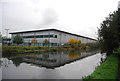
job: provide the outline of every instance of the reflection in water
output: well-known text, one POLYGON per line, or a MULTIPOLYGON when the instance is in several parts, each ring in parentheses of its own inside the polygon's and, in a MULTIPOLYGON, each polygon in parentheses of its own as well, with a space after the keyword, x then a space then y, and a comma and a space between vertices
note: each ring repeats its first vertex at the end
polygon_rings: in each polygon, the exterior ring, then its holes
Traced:
POLYGON ((16 66, 18 66, 23 62, 24 62, 35 65, 40 67, 44 67, 54 69, 54 68, 62 66, 68 63, 70 63, 74 61, 79 60, 81 58, 91 55, 95 54, 97 52, 90 52, 92 53, 87 52, 83 52, 81 53, 80 51, 72 52, 74 51, 70 52, 72 51, 68 52, 60 52, 50 53, 37 55, 31 56, 25 56, 17 58, 13 58, 11 59, 16 66))
POLYGON ((70 62, 78 58, 76 57, 75 59, 75 56, 73 60, 68 57, 72 54, 64 54, 63 52, 61 53, 57 53, 49 54, 51 53, 47 54, 32 56, 28 56, 23 58, 23 61, 26 62, 32 63, 36 65, 42 66, 48 68, 53 68, 61 66, 67 63, 68 62, 70 62))
POLYGON ((69 54, 69 58, 72 59, 74 59, 81 56, 81 54, 69 54))
POLYGON ((88 75, 94 71, 95 67, 97 67, 101 62, 101 57, 102 59, 104 55, 98 54, 100 53, 96 54, 97 53, 93 51, 94 52, 83 52, 78 51, 74 52, 58 52, 43 54, 38 55, 24 56, 16 58, 4 58, 3 71, 3 78, 6 79, 81 79, 83 77, 88 75), (82 59, 80 59, 87 56, 89 56, 89 57, 82 59), (12 72, 12 76, 11 74, 12 72), (94 54, 96 55, 93 55, 94 54))

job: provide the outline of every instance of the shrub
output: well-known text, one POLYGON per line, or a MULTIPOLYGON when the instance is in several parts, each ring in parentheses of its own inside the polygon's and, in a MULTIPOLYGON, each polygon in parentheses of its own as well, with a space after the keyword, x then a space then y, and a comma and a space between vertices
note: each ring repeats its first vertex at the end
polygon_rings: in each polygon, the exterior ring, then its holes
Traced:
POLYGON ((23 43, 23 39, 20 35, 16 35, 13 40, 13 43, 16 43, 18 46, 18 44, 22 44, 23 43))
POLYGON ((115 54, 120 55, 120 48, 117 49, 117 50, 113 52, 115 54))

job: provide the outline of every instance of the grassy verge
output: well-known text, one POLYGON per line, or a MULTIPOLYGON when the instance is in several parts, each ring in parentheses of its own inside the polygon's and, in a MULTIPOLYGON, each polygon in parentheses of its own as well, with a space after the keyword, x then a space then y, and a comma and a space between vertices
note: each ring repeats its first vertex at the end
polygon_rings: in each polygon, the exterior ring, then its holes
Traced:
POLYGON ((118 66, 119 64, 118 69, 118 80, 120 81, 120 54, 118 58, 119 58, 118 61, 119 59, 119 63, 118 66))
MULTIPOLYGON (((80 50, 83 51, 81 50, 85 51, 90 49, 85 49, 75 48, 67 47, 69 48, 61 47, 52 47, 38 46, 3 46, 2 48, 2 52, 3 54, 7 54, 20 53, 34 53, 38 52, 36 53, 41 52, 55 51, 62 51, 60 50, 64 51, 68 51, 71 50, 69 51, 74 50, 72 51, 76 50, 80 50)), ((94 48, 94 50, 95 50, 95 49, 94 48)))
POLYGON ((108 56, 107 60, 102 64, 90 75, 85 78, 84 77, 84 81, 86 81, 92 79, 117 79, 118 67, 118 59, 116 55, 112 55, 108 56))

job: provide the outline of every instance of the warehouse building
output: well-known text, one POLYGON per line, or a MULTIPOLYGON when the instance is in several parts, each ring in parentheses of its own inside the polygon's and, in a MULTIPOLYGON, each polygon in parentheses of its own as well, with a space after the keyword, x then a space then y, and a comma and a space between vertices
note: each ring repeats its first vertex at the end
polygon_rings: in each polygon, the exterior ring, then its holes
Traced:
POLYGON ((71 38, 78 40, 81 40, 81 43, 87 43, 96 42, 97 40, 87 37, 71 33, 55 29, 43 29, 45 30, 40 30, 28 31, 16 32, 10 33, 12 36, 12 41, 16 35, 20 35, 23 39, 24 45, 30 45, 28 44, 32 45, 36 45, 43 46, 44 41, 47 40, 49 41, 49 45, 52 46, 63 45, 67 43, 68 43, 71 38), (33 41, 36 41, 34 44, 33 41))

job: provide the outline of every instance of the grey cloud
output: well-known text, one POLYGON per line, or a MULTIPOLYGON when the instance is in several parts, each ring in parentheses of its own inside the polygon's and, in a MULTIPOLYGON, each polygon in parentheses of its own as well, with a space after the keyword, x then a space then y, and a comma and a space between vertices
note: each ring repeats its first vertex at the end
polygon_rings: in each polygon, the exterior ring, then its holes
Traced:
POLYGON ((35 3, 35 4, 39 3, 39 0, 31 0, 31 2, 35 3))
POLYGON ((38 27, 40 27, 50 25, 56 23, 58 19, 58 17, 57 13, 53 10, 49 8, 47 10, 46 8, 42 14, 42 20, 39 24, 38 27))

